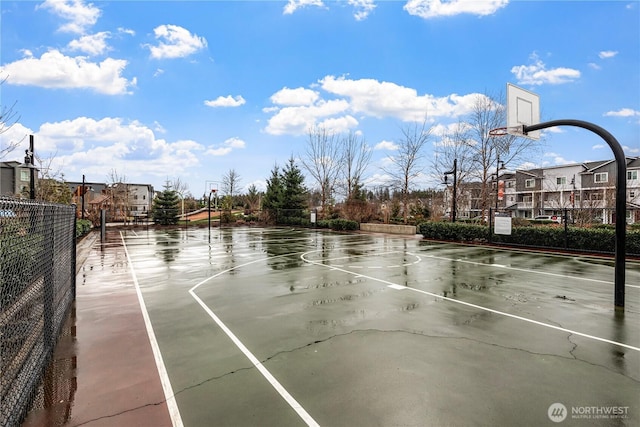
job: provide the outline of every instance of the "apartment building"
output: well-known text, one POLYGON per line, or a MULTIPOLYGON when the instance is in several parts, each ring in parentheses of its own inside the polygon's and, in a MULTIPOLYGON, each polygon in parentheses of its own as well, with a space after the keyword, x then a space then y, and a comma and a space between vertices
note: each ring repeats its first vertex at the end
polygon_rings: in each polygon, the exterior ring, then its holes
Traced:
POLYGON ((73 201, 80 207, 84 199, 85 212, 89 212, 93 210, 107 209, 109 220, 121 220, 126 217, 145 217, 151 209, 155 193, 153 186, 148 184, 120 183, 105 184, 107 183, 85 182, 83 191, 83 182, 66 182, 73 194, 73 201))
MULTIPOLYGON (((25 165, 16 161, 9 161, 7 162, 0 162, 0 195, 13 196, 21 194, 27 197, 29 196, 31 170, 25 165)), ((37 185, 38 180, 37 173, 34 174, 35 181, 34 185, 37 185)))
MULTIPOLYGON (((575 211, 588 212, 591 221, 606 223, 614 223, 617 168, 615 160, 596 161, 501 173, 497 181, 493 179, 489 184, 491 190, 485 206, 512 211, 512 216, 520 218, 534 218, 539 215, 561 215, 565 209, 575 211)), ((626 157, 627 206, 626 215, 628 223, 640 222, 640 157, 626 157)), ((458 192, 457 209, 459 218, 471 218, 481 215, 481 183, 477 182, 459 183, 458 192)))

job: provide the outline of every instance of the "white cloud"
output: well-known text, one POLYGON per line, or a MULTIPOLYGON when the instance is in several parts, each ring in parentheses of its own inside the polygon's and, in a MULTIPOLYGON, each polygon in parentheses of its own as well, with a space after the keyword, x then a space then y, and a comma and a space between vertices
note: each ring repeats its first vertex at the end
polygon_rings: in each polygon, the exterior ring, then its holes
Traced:
POLYGON ((349 108, 348 102, 344 100, 331 100, 329 101, 320 101, 316 105, 287 107, 280 109, 274 116, 269 119, 268 124, 265 130, 268 134, 278 135, 287 134, 300 135, 305 134, 308 130, 316 125, 318 119, 331 117, 332 116, 345 113, 349 108))
POLYGON ((372 79, 353 80, 342 77, 327 76, 320 80, 321 87, 329 93, 349 98, 351 109, 355 112, 379 118, 386 117, 394 117, 406 121, 421 121, 426 118, 431 119, 438 117, 452 117, 469 113, 478 94, 472 94, 461 96, 455 94, 445 97, 437 98, 431 95, 418 95, 415 89, 402 86, 389 82, 382 82, 372 79))
POLYGON ((403 7, 409 14, 426 19, 435 18, 442 16, 453 16, 461 14, 469 14, 481 16, 491 15, 508 4, 509 0, 485 0, 479 1, 457 0, 409 0, 403 7))
POLYGON ((325 124, 337 130, 347 130, 357 126, 358 122, 353 116, 357 114, 367 117, 383 118, 396 118, 407 122, 412 121, 420 122, 424 120, 434 121, 438 117, 458 117, 471 112, 478 96, 485 96, 480 94, 470 94, 461 96, 456 94, 438 98, 431 95, 418 95, 415 89, 401 86, 394 83, 378 81, 374 79, 366 79, 354 80, 343 77, 327 76, 311 87, 323 89, 328 97, 338 97, 338 99, 323 99, 320 91, 303 88, 290 89, 285 87, 270 98, 273 103, 286 106, 282 108, 276 106, 263 108, 263 113, 272 114, 265 129, 267 133, 277 135, 287 134, 300 135, 305 134, 308 129, 319 124, 325 124))
POLYGON ((80 51, 92 55, 98 55, 106 52, 108 48, 106 40, 111 37, 110 32, 100 32, 95 34, 83 36, 78 39, 71 41, 68 46, 71 51, 80 51))
POLYGON ((43 54, 40 59, 29 56, 4 66, 4 71, 12 77, 6 83, 16 85, 29 85, 50 88, 71 88, 90 89, 103 94, 113 95, 130 93, 127 88, 136 85, 136 79, 128 80, 121 75, 127 64, 126 60, 108 58, 99 63, 90 62, 84 57, 67 57, 57 50, 52 50, 43 54))
POLYGON ((359 21, 366 19, 369 15, 376 7, 374 0, 348 0, 348 4, 354 7, 355 10, 354 15, 355 19, 359 21))
POLYGON ((198 152, 203 152, 205 148, 195 141, 185 140, 171 142, 156 138, 152 129, 137 121, 128 121, 121 118, 107 117, 98 120, 86 117, 79 117, 75 119, 43 124, 35 134, 37 143, 36 151, 46 158, 47 154, 53 154, 51 167, 55 170, 64 170, 66 175, 77 175, 80 171, 96 180, 103 180, 113 168, 125 176, 130 182, 145 174, 166 178, 167 171, 178 174, 184 173, 199 164, 198 152))
POLYGON ((602 149, 606 147, 605 145, 601 144, 595 144, 597 145, 593 145, 592 148, 594 150, 602 149))
POLYGON ((572 82, 580 78, 581 74, 579 70, 561 67, 547 70, 545 64, 534 54, 532 58, 534 62, 530 65, 522 65, 512 67, 511 72, 517 77, 518 84, 529 85, 556 84, 560 84, 572 82))
POLYGON ((28 148, 28 135, 33 134, 32 130, 18 122, 9 127, 2 126, 3 131, 0 135, 0 152, 2 152, 10 146, 16 144, 20 144, 12 152, 5 153, 5 157, 0 160, 7 161, 14 160, 22 162, 24 158, 24 150, 28 148))
POLYGON ((291 89, 285 87, 270 97, 271 102, 278 105, 291 106, 300 106, 311 105, 316 102, 319 98, 318 92, 308 89, 300 87, 301 88, 291 89))
MULTIPOLYGON (((543 157, 550 158, 552 158, 551 163, 553 165, 564 165, 577 163, 575 161, 566 159, 560 155, 556 153, 553 152, 543 153, 543 157)), ((550 162, 542 162, 547 164, 550 162)))
POLYGON ((601 68, 601 66, 595 63, 591 62, 587 64, 589 65, 588 66, 592 69, 596 70, 600 70, 601 68))
POLYGON ((391 151, 399 149, 398 145, 391 141, 389 141, 383 140, 374 146, 374 150, 391 150, 391 151))
POLYGON ((157 46, 148 46, 150 50, 152 58, 158 59, 169 58, 171 59, 185 57, 194 53, 206 47, 207 43, 206 39, 190 33, 187 29, 176 25, 160 25, 154 29, 155 38, 160 41, 157 46))
POLYGON ((598 54, 601 59, 605 59, 614 57, 619 53, 616 51, 602 51, 598 54))
POLYGON ((118 27, 117 29, 118 33, 125 34, 132 36, 133 36, 136 34, 134 30, 121 27, 118 27))
POLYGON ((631 117, 640 116, 640 111, 637 111, 630 108, 623 108, 617 111, 609 111, 605 113, 604 112, 604 116, 613 117, 631 117))
POLYGON ((324 3, 320 0, 289 0, 287 4, 284 8, 283 14, 291 14, 297 10, 298 8, 311 6, 320 7, 324 7, 324 3))
POLYGON ((240 149, 245 148, 246 144, 241 138, 233 137, 226 140, 222 145, 215 147, 210 147, 206 150, 205 154, 216 156, 223 156, 228 154, 234 150, 232 149, 240 149))
POLYGON ((349 115, 333 118, 328 118, 320 122, 318 126, 325 129, 330 133, 334 134, 344 133, 354 128, 358 125, 358 121, 353 117, 349 115))
POLYGON ((245 99, 241 96, 237 96, 233 97, 230 95, 226 97, 220 96, 214 100, 204 100, 204 104, 210 107, 237 107, 246 103, 245 99))
POLYGON ((41 8, 48 9, 54 14, 69 22, 59 28, 60 31, 81 34, 85 33, 86 29, 94 25, 101 14, 101 10, 96 7, 92 4, 86 4, 81 0, 46 0, 41 4, 36 6, 36 10, 41 8))

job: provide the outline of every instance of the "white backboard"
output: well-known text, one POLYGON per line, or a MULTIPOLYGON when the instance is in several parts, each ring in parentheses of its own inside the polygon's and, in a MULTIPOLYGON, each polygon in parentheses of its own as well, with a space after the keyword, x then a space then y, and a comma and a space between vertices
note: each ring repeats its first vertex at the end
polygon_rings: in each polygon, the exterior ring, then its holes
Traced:
POLYGON ((530 138, 536 140, 540 139, 540 131, 529 132, 526 136, 522 132, 522 125, 530 125, 540 123, 540 106, 539 95, 509 83, 507 83, 507 134, 530 138))

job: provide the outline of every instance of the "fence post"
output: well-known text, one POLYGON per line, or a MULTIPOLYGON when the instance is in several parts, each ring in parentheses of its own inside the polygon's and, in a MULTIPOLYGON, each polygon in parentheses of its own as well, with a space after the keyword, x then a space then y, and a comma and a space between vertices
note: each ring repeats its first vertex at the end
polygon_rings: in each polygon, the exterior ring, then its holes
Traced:
POLYGON ((54 329, 54 316, 55 310, 54 306, 55 296, 54 289, 55 285, 54 280, 54 264, 55 236, 54 207, 48 205, 43 208, 44 217, 42 222, 45 235, 45 250, 50 251, 45 261, 45 270, 43 276, 43 342, 46 354, 50 354, 55 344, 54 329))
POLYGON ((76 290, 77 282, 76 284, 77 268, 77 260, 76 256, 77 252, 77 239, 76 235, 77 225, 76 204, 73 204, 73 218, 72 241, 71 249, 72 275, 72 292, 73 300, 77 299, 76 298, 76 290))

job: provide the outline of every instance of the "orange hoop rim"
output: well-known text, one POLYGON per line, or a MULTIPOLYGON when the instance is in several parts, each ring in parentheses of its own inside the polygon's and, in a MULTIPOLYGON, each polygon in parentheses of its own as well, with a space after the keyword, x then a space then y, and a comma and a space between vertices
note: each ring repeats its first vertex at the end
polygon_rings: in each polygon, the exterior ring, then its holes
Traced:
POLYGON ((509 128, 505 127, 498 127, 500 128, 495 128, 490 130, 489 132, 489 136, 492 137, 500 137, 508 135, 507 129, 509 128))

